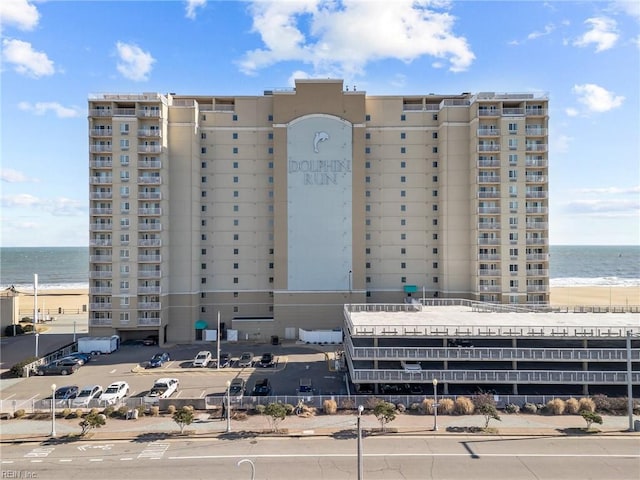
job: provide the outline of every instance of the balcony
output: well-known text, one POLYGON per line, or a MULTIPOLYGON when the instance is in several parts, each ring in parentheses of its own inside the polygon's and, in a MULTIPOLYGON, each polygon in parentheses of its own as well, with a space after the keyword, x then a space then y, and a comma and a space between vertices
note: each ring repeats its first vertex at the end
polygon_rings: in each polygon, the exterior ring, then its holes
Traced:
POLYGON ((478 275, 481 276, 501 276, 501 271, 498 269, 479 269, 478 271, 478 275))
POLYGON ((160 223, 139 223, 138 226, 138 230, 141 231, 151 231, 158 232, 162 230, 162 224, 160 223))
POLYGON ((113 182, 113 177, 109 175, 110 176, 95 176, 90 178, 90 183, 94 185, 101 185, 112 184, 113 182))
POLYGON ((91 136, 102 137, 111 137, 112 135, 112 129, 110 128, 93 128, 91 129, 90 130, 90 134, 91 136))
POLYGON ((527 285, 526 287, 526 291, 529 292, 548 292, 549 290, 549 286, 547 285, 527 285))
POLYGON ((527 174, 526 176, 525 174, 525 181, 528 183, 545 183, 548 181, 546 175, 531 175, 527 174))
POLYGON ((89 272, 89 278, 94 279, 111 279, 113 276, 113 271, 109 270, 94 270, 89 272))
POLYGON ((137 321, 138 326, 160 326, 161 322, 161 318, 138 318, 137 321))
POLYGON ((525 192, 525 197, 528 198, 544 199, 548 198, 548 192, 546 191, 530 191, 530 190, 525 192))
POLYGON ((478 136, 499 136, 500 134, 500 129, 492 128, 478 128, 477 133, 478 136))
POLYGON ((490 159, 484 160, 480 159, 479 161, 478 159, 478 167, 481 168, 485 168, 487 167, 492 168, 496 168, 500 167, 500 161, 497 159, 490 159))
POLYGON ((525 161, 525 166, 528 167, 539 167, 546 168, 548 165, 548 160, 546 159, 530 158, 526 158, 525 161))
POLYGON ((157 263, 161 262, 161 255, 148 255, 140 254, 142 255, 138 255, 138 262, 151 263, 157 263))
POLYGON ((529 214, 547 214, 548 212, 548 208, 546 207, 526 207, 526 213, 529 214))
POLYGON ((160 145, 143 145, 139 144, 137 147, 138 149, 138 153, 161 153, 162 151, 162 146, 160 145))
POLYGON ((113 213, 113 209, 111 208, 91 208, 90 210, 90 214, 93 215, 112 215, 113 213))
POLYGON ((157 185, 161 184, 161 177, 159 176, 140 176, 142 177, 138 177, 138 184, 147 185, 157 185))
POLYGON ((500 178, 502 178, 498 175, 487 175, 485 176, 481 176, 477 177, 478 184, 479 183, 500 183, 500 178))
POLYGON ((158 109, 142 109, 137 111, 137 115, 138 117, 149 118, 159 118, 160 116, 160 110, 158 109))
POLYGON ((138 164, 138 168, 141 169, 158 169, 162 168, 162 164, 160 160, 156 160, 154 161, 139 161, 138 164))
POLYGON ((138 310, 160 310, 161 308, 161 303, 159 302, 139 302, 138 305, 138 310))
POLYGON ((486 199, 487 198, 500 198, 500 191, 481 191, 479 192, 478 193, 478 198, 486 199))
POLYGON ((112 287, 90 287, 90 293, 93 294, 111 295, 112 291, 112 287))
POLYGON ((111 223, 97 223, 93 224, 90 224, 90 230, 93 231, 112 231, 113 229, 113 224, 111 223))
POLYGON ((90 246, 100 247, 105 246, 111 246, 112 244, 112 240, 110 239, 90 239, 90 243, 89 241, 90 246))
POLYGON ((162 243, 161 239, 140 239, 138 242, 138 246, 145 247, 159 247, 163 244, 162 243))
POLYGON ((493 230, 500 229, 502 225, 498 222, 479 222, 478 225, 478 229, 481 230, 493 230))
POLYGON ((115 108, 113 111, 113 115, 116 116, 135 116, 136 114, 135 108, 115 108))
POLYGON ((526 260, 529 261, 548 261, 549 259, 549 254, 547 253, 538 253, 536 254, 527 254, 526 256, 526 260))
POLYGON ((521 108, 503 108, 503 116, 520 116, 524 115, 525 111, 525 109, 521 108))
POLYGON ((112 255, 91 255, 90 258, 90 262, 99 263, 111 263, 112 261, 112 255))
POLYGON ((160 137, 161 133, 160 129, 146 129, 142 128, 144 129, 138 129, 137 134, 141 137, 160 137))
POLYGON ((546 152, 547 150, 547 144, 526 144, 525 146, 525 150, 529 152, 546 152))
POLYGON ((110 158, 109 160, 91 160, 90 165, 91 168, 99 168, 97 169, 104 168, 113 168, 113 162, 110 158))
POLYGON ((546 222, 527 222, 526 225, 526 229, 537 230, 544 230, 548 229, 548 223, 546 222))
POLYGON ((528 116, 546 116, 547 114, 547 110, 548 109, 535 107, 535 108, 531 107, 527 107, 525 110, 525 114, 528 116))
POLYGON ((499 245, 500 243, 500 239, 498 238, 487 238, 481 237, 479 238, 478 239, 478 244, 481 245, 499 245))
POLYGON ((91 303, 90 306, 90 310, 95 311, 107 311, 112 309, 112 305, 113 304, 104 302, 106 303, 99 302, 101 303, 91 303))
POLYGON ((478 209, 478 213, 483 214, 496 214, 500 213, 500 208, 498 207, 479 207, 478 209))
POLYGON ((91 192, 90 195, 90 199, 94 200, 107 199, 112 199, 113 197, 113 193, 109 191, 110 192, 91 192))
POLYGON ((547 245, 548 243, 548 239, 544 238, 526 238, 526 245, 547 245))
POLYGON ((138 215, 151 216, 157 216, 162 215, 162 209, 160 208, 139 208, 138 211, 138 215))
POLYGON ((477 147, 477 151, 480 152, 499 152, 501 149, 500 145, 496 144, 488 144, 490 145, 484 144, 479 144, 477 147))
POLYGON ((548 270, 546 269, 526 269, 526 276, 548 276, 548 270))
POLYGON ((546 136, 547 134, 547 130, 546 128, 536 127, 525 127, 525 134, 528 136, 546 136))
POLYGON ((478 116, 483 117, 496 116, 500 116, 501 114, 501 110, 497 108, 491 108, 489 109, 478 109, 478 116))
POLYGON ((501 292, 501 286, 499 285, 481 285, 478 287, 478 291, 484 293, 489 292, 496 293, 501 292))
POLYGON ((138 273, 138 278, 147 279, 154 279, 161 278, 161 271, 157 270, 140 270, 138 273))
POLYGON ((97 153, 112 152, 112 145, 100 145, 92 144, 94 145, 90 145, 90 152, 93 153, 97 153))
POLYGON ((112 115, 112 111, 109 107, 109 109, 90 109, 89 111, 89 115, 95 117, 111 117, 112 115))
POLYGON ((138 286, 137 289, 137 293, 140 294, 160 294, 161 292, 161 287, 159 286, 138 286))
POLYGON ((138 192, 138 197, 139 199, 150 200, 161 200, 162 196, 161 192, 138 192))
POLYGON ((112 326, 112 319, 110 318, 95 318, 91 317, 89 320, 91 326, 112 326))

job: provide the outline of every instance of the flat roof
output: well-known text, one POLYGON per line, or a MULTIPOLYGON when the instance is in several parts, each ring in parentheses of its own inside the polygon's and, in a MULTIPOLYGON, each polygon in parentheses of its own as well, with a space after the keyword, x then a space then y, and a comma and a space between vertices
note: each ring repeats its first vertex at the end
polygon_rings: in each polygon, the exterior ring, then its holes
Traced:
POLYGON ((573 337, 625 337, 629 330, 633 336, 640 336, 640 314, 630 313, 572 313, 550 312, 496 312, 478 311, 469 306, 462 305, 436 306, 377 304, 354 305, 345 305, 345 316, 352 335, 373 336, 528 336, 539 337, 543 336, 556 337, 566 336, 573 337))

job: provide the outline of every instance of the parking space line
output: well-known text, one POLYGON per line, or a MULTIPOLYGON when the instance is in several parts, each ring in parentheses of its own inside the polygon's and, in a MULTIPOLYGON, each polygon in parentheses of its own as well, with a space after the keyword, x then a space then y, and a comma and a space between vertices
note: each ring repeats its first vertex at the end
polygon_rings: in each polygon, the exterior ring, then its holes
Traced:
POLYGON ((110 374, 112 374, 116 372, 117 370, 118 369, 114 369, 110 371, 110 374))
POLYGON ((202 390, 202 391, 199 398, 203 398, 206 394, 206 390, 202 390))

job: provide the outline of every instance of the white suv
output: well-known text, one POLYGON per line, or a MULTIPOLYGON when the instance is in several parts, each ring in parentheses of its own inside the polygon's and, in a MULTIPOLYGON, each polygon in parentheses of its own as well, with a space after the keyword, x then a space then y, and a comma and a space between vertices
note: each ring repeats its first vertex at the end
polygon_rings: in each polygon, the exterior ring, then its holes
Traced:
POLYGON ((193 361, 192 364, 193 367, 207 367, 208 365, 212 360, 212 355, 210 351, 200 351, 196 356, 193 361))

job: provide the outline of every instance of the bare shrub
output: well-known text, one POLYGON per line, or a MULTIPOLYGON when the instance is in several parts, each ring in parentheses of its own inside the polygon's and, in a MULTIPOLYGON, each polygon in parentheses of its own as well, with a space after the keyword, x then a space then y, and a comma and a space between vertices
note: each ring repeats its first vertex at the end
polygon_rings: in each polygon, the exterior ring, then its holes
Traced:
POLYGON ((151 416, 155 417, 159 416, 159 412, 160 410, 159 406, 158 406, 155 405, 150 408, 150 412, 151 416))
POLYGON ((456 398, 454 406, 454 410, 457 415, 473 415, 475 408, 473 401, 466 397, 462 396, 456 398))
POLYGON ((336 400, 328 399, 323 401, 323 412, 326 414, 333 414, 337 413, 337 404, 336 400))
POLYGON ((565 401, 559 398, 555 398, 548 401, 546 405, 548 413, 555 415, 562 415, 565 410, 565 401))
POLYGON ((70 408, 64 408, 61 413, 61 416, 64 418, 66 418, 70 416, 71 414, 72 413, 70 408))
POLYGON ((364 405, 365 409, 372 410, 376 407, 381 400, 377 398, 374 396, 369 396, 371 397, 367 397, 364 403, 364 405))
POLYGON ((594 411, 595 413, 595 403, 591 398, 587 397, 584 397, 579 399, 579 411, 584 411, 593 413, 594 411))
POLYGON ((480 393, 473 396, 472 399, 475 409, 475 410, 479 410, 482 406, 487 404, 491 405, 495 407, 496 403, 493 395, 488 393, 480 393))
POLYGON ((403 403, 399 403, 395 405, 396 410, 400 413, 404 413, 406 411, 406 407, 403 403))
POLYGON ((24 409, 19 409, 14 412, 14 417, 17 418, 21 418, 25 416, 26 414, 26 410, 24 409))
POLYGON ((580 409, 578 400, 572 397, 565 401, 565 413, 568 414, 573 415, 578 413, 580 409))
POLYGON ((350 398, 346 397, 348 398, 343 398, 340 403, 340 408, 346 410, 354 410, 356 407, 356 403, 354 399, 350 398))
POLYGON ((438 402, 438 412, 439 414, 448 415, 452 415, 454 412, 455 408, 455 404, 453 400, 449 398, 444 398, 438 402))
POLYGON ((172 404, 171 404, 167 406, 167 414, 172 415, 176 412, 176 406, 172 404))
POLYGON ((505 412, 511 414, 518 414, 520 411, 520 407, 517 405, 513 403, 510 403, 505 406, 505 412))
POLYGON ((433 406, 434 402, 433 399, 429 398, 424 398, 421 404, 421 408, 424 414, 432 415, 433 413, 433 406))
POLYGON ((527 402, 523 405, 522 410, 525 413, 532 414, 536 414, 538 410, 538 409, 535 403, 527 402))
POLYGON ((76 409, 75 412, 75 417, 78 418, 82 418, 84 414, 84 411, 81 409, 76 409))
POLYGON ((623 414, 627 412, 628 401, 627 397, 615 397, 610 399, 610 408, 609 412, 616 414, 623 414))
POLYGON ((611 406, 609 397, 603 394, 596 394, 591 397, 595 405, 595 411, 599 411, 606 412, 610 411, 611 406))

